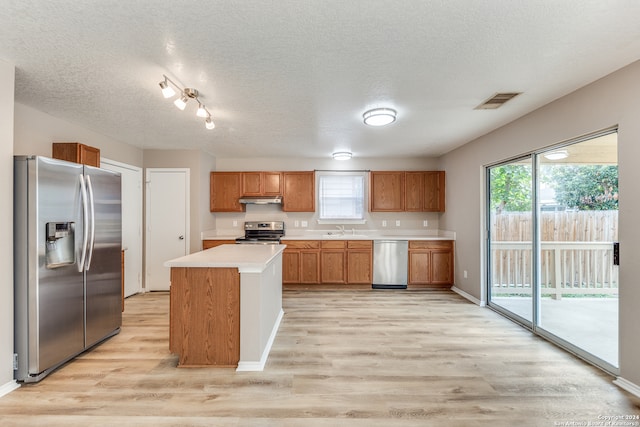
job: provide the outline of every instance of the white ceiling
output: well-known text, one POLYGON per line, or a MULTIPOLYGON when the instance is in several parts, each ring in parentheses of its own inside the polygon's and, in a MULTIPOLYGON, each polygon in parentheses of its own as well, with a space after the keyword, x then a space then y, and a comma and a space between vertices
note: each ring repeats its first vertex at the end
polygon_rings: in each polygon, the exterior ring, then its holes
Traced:
POLYGON ((3 0, 0 13, 0 57, 16 65, 16 101, 83 126, 117 140, 143 148, 202 149, 220 157, 325 157, 335 150, 350 150, 358 157, 438 156, 640 58, 640 0, 237 0, 182 1, 108 0, 3 0), (203 120, 195 117, 193 101, 183 113, 162 97, 158 84, 164 74, 184 86, 197 88, 216 123, 215 130, 205 130, 203 120), (362 112, 373 107, 390 107, 398 110, 398 121, 384 128, 370 128, 362 123, 362 112), (498 110, 473 110, 496 92, 524 92, 498 110))

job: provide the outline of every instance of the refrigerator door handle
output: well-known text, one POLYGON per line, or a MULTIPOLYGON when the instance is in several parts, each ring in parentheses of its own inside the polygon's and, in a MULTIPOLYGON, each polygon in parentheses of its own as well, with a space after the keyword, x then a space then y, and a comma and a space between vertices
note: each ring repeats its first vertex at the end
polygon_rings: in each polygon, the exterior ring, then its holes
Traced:
POLYGON ((90 231, 90 239, 88 247, 88 253, 86 262, 86 266, 85 270, 87 271, 90 269, 93 251, 95 240, 95 206, 93 190, 90 177, 88 174, 86 177, 88 194, 89 196, 89 203, 90 231))
POLYGON ((78 271, 83 273, 85 264, 87 251, 87 246, 89 234, 88 211, 87 191, 83 175, 79 175, 80 188, 81 192, 81 196, 83 215, 83 240, 80 260, 78 264, 78 271))

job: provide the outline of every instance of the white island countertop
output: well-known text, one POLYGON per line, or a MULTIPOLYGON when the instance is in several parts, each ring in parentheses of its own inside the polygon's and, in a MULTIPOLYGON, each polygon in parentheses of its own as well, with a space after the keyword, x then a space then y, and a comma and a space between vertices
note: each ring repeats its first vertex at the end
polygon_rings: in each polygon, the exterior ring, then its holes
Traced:
MULTIPOLYGON (((456 240, 456 233, 448 230, 408 230, 398 231, 387 230, 383 231, 377 230, 354 230, 348 229, 343 233, 337 230, 309 230, 295 229, 287 231, 281 240, 284 244, 288 240, 396 240, 421 240, 425 241, 434 240, 456 240)), ((238 237, 244 237, 227 232, 222 232, 218 235, 215 230, 202 233, 202 240, 234 240, 238 237)))
POLYGON ((283 244, 279 245, 260 245, 226 244, 164 262, 164 267, 184 267, 207 268, 238 268, 240 273, 262 273, 267 267, 287 246, 283 244))

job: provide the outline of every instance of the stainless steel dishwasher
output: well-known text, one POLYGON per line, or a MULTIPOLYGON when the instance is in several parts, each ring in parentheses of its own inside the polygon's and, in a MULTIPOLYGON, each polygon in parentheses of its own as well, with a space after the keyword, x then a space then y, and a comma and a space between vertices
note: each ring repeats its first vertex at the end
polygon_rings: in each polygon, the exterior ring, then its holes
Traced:
POLYGON ((408 265, 408 241, 404 240, 374 240, 373 263, 373 289, 407 289, 408 265))

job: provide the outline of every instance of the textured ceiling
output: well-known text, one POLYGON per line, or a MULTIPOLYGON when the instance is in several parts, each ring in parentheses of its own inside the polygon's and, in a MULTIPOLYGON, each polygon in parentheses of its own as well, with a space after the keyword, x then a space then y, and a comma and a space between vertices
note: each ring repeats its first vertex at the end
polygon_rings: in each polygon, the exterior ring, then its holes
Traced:
POLYGON ((636 0, 346 0, 211 0, 207 1, 35 0, 4 0, 0 14, 0 58, 16 64, 16 101, 78 124, 122 142, 144 148, 198 148, 222 157, 326 157, 333 151, 347 149, 359 157, 438 156, 640 58, 640 2, 636 0), (217 124, 215 130, 206 130, 191 101, 183 113, 162 97, 158 84, 164 74, 186 87, 196 87, 217 124), (398 121, 384 128, 369 128, 362 123, 362 112, 377 106, 397 109, 398 121), (524 92, 498 110, 473 110, 496 92, 524 92))

